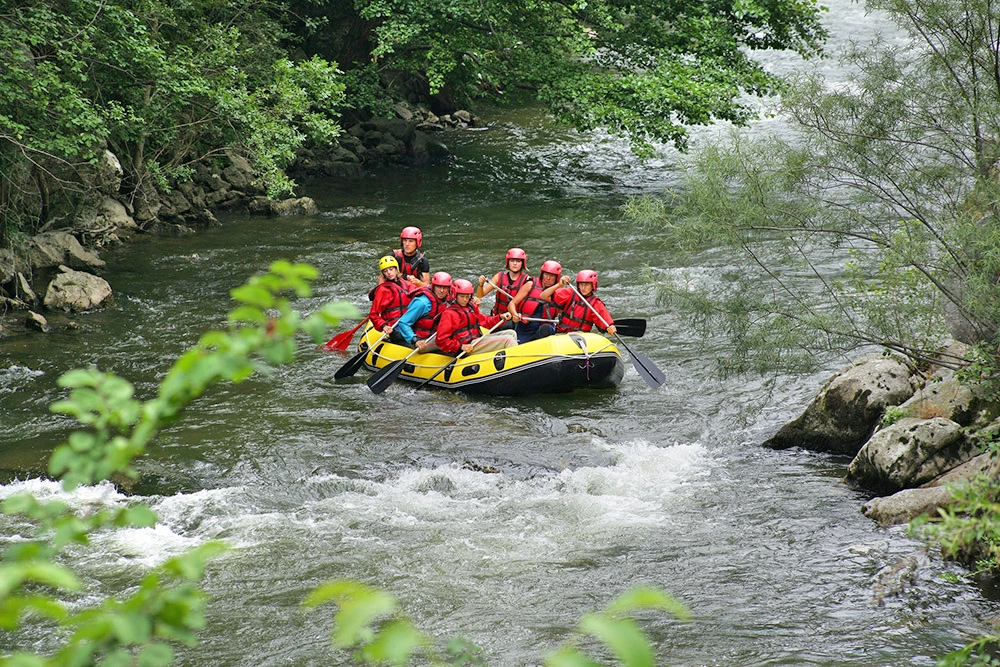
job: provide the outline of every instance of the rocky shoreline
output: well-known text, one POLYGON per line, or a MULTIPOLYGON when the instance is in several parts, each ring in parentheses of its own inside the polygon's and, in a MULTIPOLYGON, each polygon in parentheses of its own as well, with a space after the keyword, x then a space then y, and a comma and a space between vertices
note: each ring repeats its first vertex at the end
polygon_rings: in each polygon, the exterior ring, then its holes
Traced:
POLYGON ((949 486, 966 483, 981 474, 995 476, 1000 470, 987 448, 1000 439, 1000 407, 961 382, 953 369, 955 359, 960 359, 970 350, 962 343, 951 343, 942 349, 940 358, 948 364, 918 367, 908 360, 889 355, 876 354, 860 359, 834 375, 799 417, 786 424, 762 445, 776 449, 797 447, 820 452, 853 457, 843 481, 852 487, 873 494, 863 506, 862 513, 883 526, 902 524, 926 512, 933 515, 953 502, 949 486))
MULTIPOLYGON (((111 286, 99 275, 106 265, 99 255, 101 248, 126 242, 138 234, 191 234, 200 228, 220 224, 216 214, 224 212, 277 217, 315 214, 317 205, 308 197, 295 197, 278 201, 267 197, 254 183, 252 167, 244 158, 230 154, 217 165, 198 164, 191 180, 177 185, 169 194, 141 197, 121 191, 124 173, 116 156, 107 150, 89 177, 97 196, 79 206, 73 214, 28 239, 16 249, 0 249, 0 336, 22 335, 28 330, 46 332, 52 329, 49 319, 59 319, 62 326, 73 327, 71 314, 105 306, 113 302, 111 286)), ((392 118, 374 118, 352 124, 342 132, 337 147, 303 148, 287 171, 292 178, 361 179, 374 168, 389 165, 404 167, 425 165, 448 157, 449 151, 442 139, 446 131, 483 127, 482 120, 462 109, 439 117, 425 106, 399 103, 392 118)))

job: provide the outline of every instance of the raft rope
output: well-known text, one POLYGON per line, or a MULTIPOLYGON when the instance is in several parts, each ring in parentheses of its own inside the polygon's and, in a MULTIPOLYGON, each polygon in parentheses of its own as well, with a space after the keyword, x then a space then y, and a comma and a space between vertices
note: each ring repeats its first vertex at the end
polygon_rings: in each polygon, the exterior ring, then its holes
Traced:
POLYGON ((587 348, 587 342, 583 337, 575 333, 568 333, 569 337, 580 347, 584 357, 584 364, 580 367, 585 370, 586 374, 585 376, 588 382, 590 381, 590 373, 591 365, 590 360, 591 356, 587 348))

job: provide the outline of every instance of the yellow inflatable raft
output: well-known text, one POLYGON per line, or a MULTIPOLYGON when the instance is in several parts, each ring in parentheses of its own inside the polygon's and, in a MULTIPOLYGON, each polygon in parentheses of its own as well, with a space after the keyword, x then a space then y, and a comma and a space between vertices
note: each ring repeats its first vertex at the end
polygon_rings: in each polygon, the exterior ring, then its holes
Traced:
MULTIPOLYGON (((584 387, 605 388, 618 386, 624 374, 624 363, 616 345, 602 335, 590 331, 555 335, 497 351, 467 354, 458 358, 434 352, 413 354, 403 365, 398 379, 430 386, 478 394, 505 396, 553 392, 565 392, 584 387), (442 372, 438 372, 454 360, 453 365, 442 372)), ((364 365, 374 372, 406 357, 414 350, 379 339, 381 335, 368 324, 359 343, 358 350, 365 353, 364 365)))

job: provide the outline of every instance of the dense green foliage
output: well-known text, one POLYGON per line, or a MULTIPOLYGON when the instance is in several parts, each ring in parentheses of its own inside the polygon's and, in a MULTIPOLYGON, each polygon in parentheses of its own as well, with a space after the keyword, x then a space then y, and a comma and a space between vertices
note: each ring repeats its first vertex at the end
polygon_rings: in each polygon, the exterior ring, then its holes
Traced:
POLYGON ((283 26, 284 6, 279 2, 148 2, 77 0, 55 3, 44 0, 0 1, 0 221, 0 239, 7 246, 16 232, 32 233, 58 215, 69 215, 95 184, 89 168, 107 148, 120 160, 126 177, 124 191, 140 204, 148 193, 188 174, 193 164, 229 152, 247 157, 258 173, 262 185, 273 193, 288 191, 291 185, 283 170, 305 138, 327 141, 337 134, 337 113, 343 101, 343 84, 334 65, 318 58, 292 63, 281 43, 289 33, 283 26))
POLYGON ((675 282, 667 298, 692 307, 708 332, 728 334, 734 345, 731 372, 770 369, 783 364, 806 366, 830 353, 843 353, 874 344, 919 360, 926 358, 948 333, 973 344, 982 342, 988 364, 979 366, 981 380, 994 373, 1000 310, 1000 209, 1000 182, 996 174, 1000 131, 1000 16, 988 0, 883 0, 868 5, 885 11, 910 33, 906 44, 880 42, 859 45, 845 55, 845 70, 857 72, 849 84, 831 88, 818 76, 804 76, 786 89, 782 99, 792 128, 785 136, 753 141, 741 136, 704 152, 692 167, 687 187, 670 202, 635 202, 630 210, 676 248, 689 250, 721 244, 737 250, 738 264, 727 269, 726 281, 675 282), (778 268, 798 263, 799 271, 778 268))
MULTIPOLYGON (((370 75, 414 74, 422 77, 430 94, 441 92, 460 100, 539 100, 560 119, 582 129, 601 127, 631 137, 639 150, 649 151, 652 140, 686 145, 687 126, 706 124, 720 118, 742 123, 753 116, 742 95, 773 93, 777 83, 751 56, 755 49, 791 49, 805 56, 816 55, 826 34, 819 23, 819 8, 810 0, 657 0, 638 2, 615 0, 358 0, 354 3, 360 25, 369 31, 364 58, 339 57, 346 70, 362 66, 370 75)), ((344 9, 332 7, 342 22, 344 9)))
POLYGON ((388 114, 394 97, 442 95, 451 100, 542 102, 560 119, 582 129, 603 127, 632 138, 638 151, 649 152, 656 140, 686 145, 687 127, 724 119, 742 123, 753 117, 745 96, 773 93, 777 82, 750 55, 758 49, 791 49, 805 56, 817 54, 825 36, 814 0, 584 1, 358 0, 352 4, 310 0, 264 0, 256 3, 187 1, 71 0, 0 1, 0 246, 10 246, 18 235, 30 234, 73 214, 102 188, 93 170, 106 148, 118 158, 126 175, 122 192, 138 210, 155 200, 155 194, 185 180, 195 164, 230 154, 246 157, 270 195, 289 192, 293 185, 283 171, 306 141, 323 146, 336 136, 343 109, 388 114), (337 71, 334 57, 344 59, 345 75, 337 71))

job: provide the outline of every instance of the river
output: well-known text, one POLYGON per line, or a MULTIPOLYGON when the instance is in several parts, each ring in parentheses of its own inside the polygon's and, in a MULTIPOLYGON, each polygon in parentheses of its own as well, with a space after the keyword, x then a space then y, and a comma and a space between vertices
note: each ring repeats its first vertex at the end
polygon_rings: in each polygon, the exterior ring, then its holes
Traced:
MULTIPOLYGON (((299 604, 310 589, 331 578, 352 577, 393 592, 422 629, 441 637, 463 636, 480 645, 494 667, 537 664, 568 635, 579 619, 634 584, 659 586, 689 607, 694 619, 686 623, 652 613, 642 617, 664 665, 746 667, 769 665, 928 665, 984 630, 997 605, 902 528, 880 529, 859 512, 867 496, 840 484, 849 460, 801 451, 769 451, 757 444, 801 411, 842 359, 811 376, 779 377, 774 391, 752 379, 717 381, 698 341, 677 314, 657 305, 648 275, 684 273, 712 280, 725 270, 725 255, 668 256, 622 216, 619 206, 634 194, 658 193, 678 181, 678 157, 666 149, 659 159, 640 164, 620 139, 555 129, 536 113, 500 115, 491 130, 447 135, 454 159, 433 168, 387 172, 353 183, 304 183, 322 214, 278 220, 228 218, 223 225, 186 238, 145 238, 103 252, 117 305, 76 318, 78 329, 0 340, 0 497, 27 489, 45 497, 61 492, 40 474, 48 451, 66 435, 67 423, 46 410, 62 394, 54 382, 69 368, 92 365, 130 378, 146 398, 177 356, 208 328, 219 327, 232 304, 227 292, 277 258, 308 262, 320 269, 314 296, 297 302, 304 313, 341 298, 364 307, 378 257, 395 245, 401 226, 420 225, 432 266, 468 278, 499 269, 508 246, 524 247, 533 274, 544 259, 557 258, 569 271, 593 267, 601 276, 599 293, 615 316, 648 318, 647 336, 629 342, 666 372, 668 382, 651 391, 630 366, 619 389, 521 398, 473 398, 436 391, 413 392, 402 382, 376 397, 364 385, 365 372, 338 384, 331 377, 346 357, 303 345, 297 364, 237 385, 214 388, 159 438, 139 465, 141 480, 133 492, 157 509, 160 525, 101 537, 78 556, 94 590, 116 591, 162 560, 210 539, 222 539, 233 547, 208 569, 209 623, 198 646, 180 651, 180 665, 348 665, 349 657, 330 648, 331 609, 303 610, 299 604)), ((859 6, 839 0, 829 16, 836 44, 874 28, 859 6)), ((132 498, 105 484, 66 496, 74 504, 119 506, 132 498)), ((46 646, 47 636, 28 632, 3 641, 2 648, 46 646)), ((774 68, 792 68, 795 59, 774 56, 774 68)))

